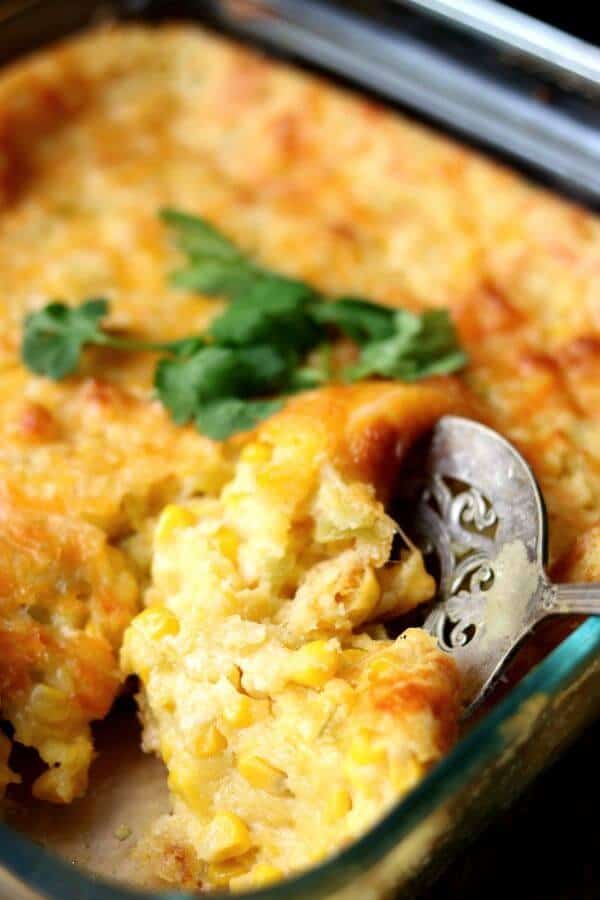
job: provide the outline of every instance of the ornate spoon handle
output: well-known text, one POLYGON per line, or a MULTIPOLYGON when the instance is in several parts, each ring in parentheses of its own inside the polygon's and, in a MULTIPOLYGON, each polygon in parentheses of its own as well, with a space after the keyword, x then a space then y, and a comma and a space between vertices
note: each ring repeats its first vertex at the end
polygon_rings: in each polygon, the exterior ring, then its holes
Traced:
POLYGON ((414 464, 421 477, 415 480, 416 502, 405 506, 412 513, 408 531, 413 533, 426 555, 435 556, 439 592, 423 625, 445 651, 452 655, 461 673, 466 713, 470 712, 489 689, 516 648, 542 619, 558 614, 600 615, 600 583, 551 585, 544 571, 547 524, 543 499, 533 473, 515 448, 498 434, 473 421, 447 415, 438 421, 423 456, 414 464))
POLYGON ((547 591, 544 600, 544 610, 547 615, 562 614, 575 614, 600 615, 600 583, 574 583, 554 585, 547 591))

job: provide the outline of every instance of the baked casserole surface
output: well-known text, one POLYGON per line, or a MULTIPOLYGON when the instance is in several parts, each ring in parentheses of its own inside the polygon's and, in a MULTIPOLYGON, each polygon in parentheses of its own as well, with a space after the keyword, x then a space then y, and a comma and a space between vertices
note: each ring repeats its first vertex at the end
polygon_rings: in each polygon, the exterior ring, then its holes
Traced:
MULTIPOLYGON (((481 418, 511 439, 532 465, 549 507, 552 572, 563 580, 600 580, 600 224, 594 216, 528 184, 510 172, 382 107, 190 26, 100 28, 16 65, 0 77, 0 269, 2 276, 0 351, 0 696, 13 740, 36 749, 46 766, 31 787, 39 800, 65 804, 84 794, 93 751, 90 723, 105 716, 129 675, 138 676, 144 749, 158 754, 166 765, 174 810, 157 822, 135 851, 146 880, 194 887, 255 886, 310 864, 363 831, 438 759, 456 738, 460 690, 454 666, 419 628, 389 640, 381 623, 432 597, 433 585, 416 550, 388 566, 395 528, 385 509, 407 449, 445 412, 481 418), (23 316, 57 297, 72 305, 97 295, 111 299, 111 328, 159 342, 201 331, 222 308, 221 302, 167 286, 166 275, 178 262, 156 214, 165 205, 201 214, 264 264, 328 293, 362 295, 409 310, 449 308, 471 361, 461 376, 405 385, 378 382, 326 388, 297 397, 256 432, 223 445, 172 423, 152 393, 153 354, 90 350, 78 375, 58 383, 28 374, 19 361, 23 316)), ((10 784, 9 739, 1 735, 0 778, 10 784)))

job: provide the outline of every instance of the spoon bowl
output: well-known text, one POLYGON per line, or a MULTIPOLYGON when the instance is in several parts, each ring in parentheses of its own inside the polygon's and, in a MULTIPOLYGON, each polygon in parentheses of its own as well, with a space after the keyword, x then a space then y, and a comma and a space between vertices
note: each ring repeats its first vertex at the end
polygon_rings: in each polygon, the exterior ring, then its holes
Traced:
POLYGON ((600 615, 600 584, 552 585, 544 570, 547 556, 547 518, 543 498, 531 469, 512 444, 490 428, 462 417, 446 416, 438 421, 426 444, 418 449, 420 474, 413 489, 409 531, 438 575, 438 592, 423 627, 436 638, 440 648, 453 656, 461 672, 467 714, 478 704, 496 680, 511 655, 533 628, 549 615, 579 613, 600 615))

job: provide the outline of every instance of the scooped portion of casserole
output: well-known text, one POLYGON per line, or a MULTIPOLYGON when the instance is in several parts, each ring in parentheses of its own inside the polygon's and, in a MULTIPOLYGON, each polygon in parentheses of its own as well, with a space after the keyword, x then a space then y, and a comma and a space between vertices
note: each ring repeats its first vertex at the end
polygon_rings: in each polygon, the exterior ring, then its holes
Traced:
POLYGON ((458 732, 460 685, 455 664, 422 629, 411 628, 392 641, 378 622, 401 615, 434 596, 435 586, 418 550, 408 546, 392 561, 392 545, 398 529, 376 495, 374 484, 390 491, 403 447, 460 394, 451 381, 442 386, 412 387, 372 384, 333 388, 299 398, 266 423, 242 449, 233 476, 218 496, 165 507, 156 527, 149 604, 126 631, 121 658, 125 671, 140 675, 145 748, 161 755, 167 765, 174 812, 159 821, 143 850, 165 881, 190 886, 242 888, 266 883, 319 860, 364 831, 450 747, 458 732))

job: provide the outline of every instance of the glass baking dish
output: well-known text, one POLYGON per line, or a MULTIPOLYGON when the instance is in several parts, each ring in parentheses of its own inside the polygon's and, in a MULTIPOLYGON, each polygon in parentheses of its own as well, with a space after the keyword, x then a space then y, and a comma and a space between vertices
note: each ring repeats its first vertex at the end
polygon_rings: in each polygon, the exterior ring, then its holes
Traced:
MULTIPOLYGON (((495 53, 484 44, 392 3, 323 4, 293 0, 278 2, 157 2, 137 0, 110 5, 92 0, 77 2, 34 0, 0 4, 0 58, 7 60, 105 17, 143 18, 184 17, 206 22, 286 57, 318 68, 411 111, 421 119, 443 123, 446 129, 526 170, 528 174, 594 207, 600 198, 599 110, 592 81, 578 87, 576 74, 565 82, 564 71, 528 69, 526 60, 495 53), (368 23, 359 13, 369 10, 368 23)), ((494 706, 408 796, 357 842, 313 869, 280 884, 243 895, 263 900, 377 900, 387 896, 410 897, 423 888, 499 809, 507 807, 522 790, 600 711, 600 619, 588 619, 494 706)), ((60 859, 0 823, 0 897, 12 900, 84 898, 88 900, 130 900, 161 897, 181 900, 192 895, 176 892, 142 892, 104 881, 60 859)))

